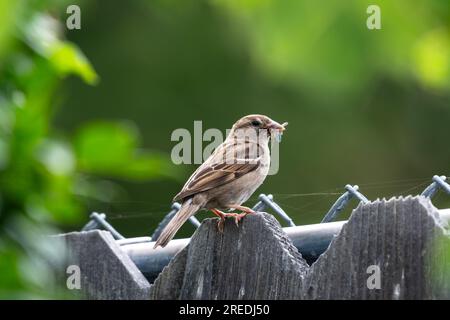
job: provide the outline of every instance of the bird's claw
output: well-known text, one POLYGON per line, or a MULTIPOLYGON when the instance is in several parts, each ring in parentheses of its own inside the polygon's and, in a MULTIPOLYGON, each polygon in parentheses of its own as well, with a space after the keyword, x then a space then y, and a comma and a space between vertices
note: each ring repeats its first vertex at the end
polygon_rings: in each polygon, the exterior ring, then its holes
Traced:
POLYGON ((239 223, 241 219, 247 215, 247 213, 229 213, 225 216, 229 217, 233 217, 235 222, 236 226, 239 227, 239 223))
POLYGON ((218 231, 221 233, 224 233, 224 226, 225 218, 230 217, 232 217, 237 227, 239 227, 239 221, 248 214, 256 213, 253 210, 245 207, 239 207, 239 210, 244 211, 243 213, 237 213, 233 212, 229 213, 225 213, 216 209, 211 210, 220 218, 217 224, 218 231))
POLYGON ((219 220, 217 224, 218 231, 223 234, 224 232, 224 224, 225 220, 223 219, 219 219, 219 220))
POLYGON ((244 216, 248 214, 254 214, 257 212, 252 209, 244 206, 231 206, 230 208, 234 210, 239 210, 246 214, 244 216))
POLYGON ((235 223, 235 224, 238 228, 239 227, 239 223, 241 219, 241 217, 236 216, 234 217, 235 223))

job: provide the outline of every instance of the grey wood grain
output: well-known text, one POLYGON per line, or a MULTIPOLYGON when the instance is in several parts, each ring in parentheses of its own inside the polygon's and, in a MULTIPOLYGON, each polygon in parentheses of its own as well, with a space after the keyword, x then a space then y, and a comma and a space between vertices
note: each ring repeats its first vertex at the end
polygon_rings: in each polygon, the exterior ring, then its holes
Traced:
POLYGON ((301 282, 307 271, 308 266, 281 228, 278 222, 272 215, 261 213, 245 217, 237 228, 233 220, 226 220, 224 234, 218 232, 216 227, 217 219, 206 219, 193 236, 189 245, 179 253, 175 259, 164 269, 151 288, 151 298, 156 299, 176 298, 181 299, 291 299, 299 296, 301 291, 301 282), (179 273, 175 277, 173 271, 175 267, 179 273), (174 290, 175 283, 180 285, 174 290), (179 256, 183 258, 176 261, 179 256))
POLYGON ((385 200, 378 200, 368 204, 358 206, 340 232, 330 244, 328 249, 312 266, 305 280, 305 290, 303 298, 310 299, 429 299, 449 297, 449 289, 450 274, 434 267, 436 258, 440 261, 438 265, 449 265, 448 254, 436 252, 434 248, 437 240, 448 242, 443 224, 439 219, 439 213, 427 198, 419 197, 408 197, 385 200), (379 266, 381 287, 369 289, 367 285, 368 277, 374 273, 367 271, 370 266, 379 266))
POLYGON ((84 298, 91 299, 107 300, 128 299, 148 299, 150 285, 142 274, 128 256, 119 247, 109 232, 97 230, 83 232, 73 232, 55 237, 55 240, 61 240, 66 242, 68 250, 67 265, 75 265, 79 266, 81 275, 81 290, 84 298))

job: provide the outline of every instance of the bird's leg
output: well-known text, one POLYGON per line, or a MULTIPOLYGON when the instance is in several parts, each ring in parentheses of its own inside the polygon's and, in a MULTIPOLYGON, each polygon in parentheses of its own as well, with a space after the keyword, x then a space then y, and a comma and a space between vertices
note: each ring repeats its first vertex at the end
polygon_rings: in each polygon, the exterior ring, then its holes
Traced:
POLYGON ((235 224, 238 226, 239 221, 248 214, 254 214, 255 212, 255 211, 247 207, 239 205, 232 205, 231 204, 230 209, 236 209, 241 211, 244 213, 228 213, 227 216, 229 216, 234 217, 235 221, 235 224))
POLYGON ((236 213, 232 212, 230 213, 226 213, 214 208, 210 210, 220 218, 220 219, 217 225, 220 232, 223 233, 224 226, 224 222, 226 217, 233 217, 235 221, 235 224, 238 226, 240 220, 248 214, 253 214, 256 212, 255 211, 247 207, 239 205, 232 205, 228 207, 231 209, 236 209, 242 211, 242 213, 236 213))
POLYGON ((222 234, 224 229, 224 224, 225 218, 227 214, 217 209, 214 208, 210 210, 221 219, 219 220, 217 225, 218 229, 222 234))
POLYGON ((232 209, 236 209, 241 211, 247 214, 253 214, 256 212, 252 209, 244 206, 238 205, 230 205, 232 206, 228 206, 232 209))

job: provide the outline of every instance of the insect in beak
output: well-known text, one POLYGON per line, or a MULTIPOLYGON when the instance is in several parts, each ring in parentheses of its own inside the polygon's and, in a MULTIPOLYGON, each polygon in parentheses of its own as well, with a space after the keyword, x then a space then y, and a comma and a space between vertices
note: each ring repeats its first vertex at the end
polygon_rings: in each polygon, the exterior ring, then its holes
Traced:
POLYGON ((274 132, 274 136, 277 142, 281 142, 282 135, 284 130, 286 130, 286 128, 285 128, 288 124, 288 122, 284 122, 283 124, 280 124, 274 121, 269 125, 269 131, 271 135, 273 131, 274 132))

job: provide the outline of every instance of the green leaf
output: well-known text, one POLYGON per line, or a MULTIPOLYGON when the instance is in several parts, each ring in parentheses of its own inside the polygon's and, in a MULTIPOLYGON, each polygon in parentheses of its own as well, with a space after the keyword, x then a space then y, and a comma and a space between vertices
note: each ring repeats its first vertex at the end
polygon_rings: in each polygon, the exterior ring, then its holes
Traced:
POLYGON ((161 154, 152 152, 141 153, 137 152, 139 137, 138 133, 134 126, 128 123, 96 122, 85 126, 76 135, 74 144, 80 170, 89 173, 137 180, 148 179, 153 179, 158 177, 167 176, 172 177, 177 176, 174 165, 172 165, 169 157, 161 154))
POLYGON ((86 83, 93 85, 98 82, 98 77, 95 71, 87 59, 84 55, 74 44, 67 42, 57 42, 54 46, 49 57, 50 61, 60 74, 65 75, 73 73, 81 77, 86 83))
POLYGON ((37 53, 49 60, 49 61, 59 74, 63 76, 70 74, 75 74, 79 76, 85 81, 90 84, 96 84, 98 81, 98 76, 92 66, 84 55, 77 46, 70 42, 61 40, 58 32, 61 28, 60 22, 48 15, 39 13, 33 16, 31 23, 24 29, 24 36, 29 46, 37 53))
POLYGON ((79 163, 82 170, 98 173, 105 172, 115 172, 130 159, 137 144, 137 132, 131 125, 122 123, 99 122, 89 124, 80 129, 75 139, 75 148, 79 163))
POLYGON ((126 176, 135 180, 146 180, 158 178, 164 176, 175 178, 179 177, 178 171, 171 161, 169 157, 164 154, 160 154, 155 152, 150 153, 146 152, 146 153, 136 155, 135 159, 131 161, 126 169, 126 176))

